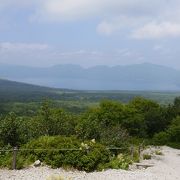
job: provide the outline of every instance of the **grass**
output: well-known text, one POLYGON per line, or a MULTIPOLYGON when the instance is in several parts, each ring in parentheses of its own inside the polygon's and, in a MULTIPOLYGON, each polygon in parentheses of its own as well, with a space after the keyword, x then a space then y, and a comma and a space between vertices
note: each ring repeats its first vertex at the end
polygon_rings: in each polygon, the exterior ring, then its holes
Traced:
POLYGON ((158 150, 157 150, 156 149, 155 154, 160 156, 164 154, 160 151, 158 150))
POLYGON ((144 160, 150 160, 152 158, 150 154, 144 154, 143 157, 144 160))

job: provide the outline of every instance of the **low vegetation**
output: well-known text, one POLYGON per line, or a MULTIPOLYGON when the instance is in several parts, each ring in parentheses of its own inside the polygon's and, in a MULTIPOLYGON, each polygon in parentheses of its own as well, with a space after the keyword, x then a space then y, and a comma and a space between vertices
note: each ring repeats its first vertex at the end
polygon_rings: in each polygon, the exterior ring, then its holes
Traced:
POLYGON ((152 158, 150 154, 143 154, 143 158, 144 160, 148 160, 152 158))
MULTIPOLYGON (((12 154, 11 149, 16 146, 18 147, 17 168, 22 168, 31 165, 34 161, 39 160, 44 164, 48 165, 54 168, 60 167, 69 168, 75 168, 79 170, 91 171, 112 168, 119 169, 117 168, 127 169, 132 162, 139 160, 138 147, 143 141, 145 145, 168 145, 173 147, 180 148, 180 98, 175 98, 174 103, 167 106, 161 105, 154 101, 138 97, 136 97, 128 103, 124 103, 108 100, 101 101, 99 105, 93 106, 81 113, 74 114, 56 106, 46 100, 34 114, 22 115, 11 112, 6 114, 2 113, 0 117, 0 148, 5 150, 0 152, 0 167, 7 167, 11 168, 12 162, 12 154), (132 144, 134 147, 133 157, 131 150, 132 144)), ((143 159, 149 159, 149 155, 144 155, 143 159)))

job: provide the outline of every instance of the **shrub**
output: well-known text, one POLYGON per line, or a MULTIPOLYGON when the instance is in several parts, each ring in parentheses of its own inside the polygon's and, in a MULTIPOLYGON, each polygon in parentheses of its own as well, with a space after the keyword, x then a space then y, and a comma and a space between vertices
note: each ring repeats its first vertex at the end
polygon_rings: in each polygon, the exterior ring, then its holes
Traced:
POLYGON ((106 128, 106 130, 102 131, 100 134, 100 142, 105 145, 107 146, 111 146, 120 147, 125 150, 129 149, 128 148, 128 144, 127 141, 129 137, 127 130, 118 125, 115 126, 106 128))
POLYGON ((149 154, 143 154, 143 159, 146 160, 150 160, 151 159, 151 155, 149 154))
POLYGON ((8 144, 12 145, 13 146, 17 146, 20 142, 20 137, 19 128, 20 130, 19 125, 20 121, 14 113, 9 113, 2 121, 1 119, 0 128, 0 132, 1 142, 2 142, 7 145, 8 144))
POLYGON ((8 145, 2 148, 4 151, 1 151, 0 154, 0 167, 6 167, 6 168, 10 167, 11 169, 12 163, 12 152, 9 150, 13 150, 12 149, 10 145, 8 145))
POLYGON ((167 144, 169 141, 169 136, 167 132, 161 132, 156 134, 155 134, 153 138, 153 140, 152 140, 155 145, 167 145, 167 144))
POLYGON ((100 165, 99 168, 100 170, 107 169, 121 169, 128 170, 130 164, 132 164, 132 162, 129 157, 122 154, 120 154, 116 157, 112 158, 113 159, 109 162, 103 165, 100 165))
POLYGON ((30 164, 34 162, 34 161, 38 159, 48 165, 49 165, 54 168, 62 167, 69 168, 67 167, 72 167, 80 170, 91 171, 96 170, 98 166, 101 162, 103 164, 109 162, 110 158, 110 151, 106 149, 103 145, 89 141, 84 143, 82 143, 74 137, 68 137, 56 136, 52 137, 44 136, 30 142, 23 146, 22 149, 34 149, 36 150, 22 151, 20 154, 20 159, 25 158, 23 159, 27 159, 25 162, 30 164), (70 150, 65 150, 67 149, 72 149, 70 150))
POLYGON ((170 142, 179 143, 180 143, 180 116, 177 116, 172 122, 172 123, 167 131, 169 135, 170 139, 170 142))
POLYGON ((155 152, 156 155, 162 156, 163 154, 161 151, 157 150, 155 152))

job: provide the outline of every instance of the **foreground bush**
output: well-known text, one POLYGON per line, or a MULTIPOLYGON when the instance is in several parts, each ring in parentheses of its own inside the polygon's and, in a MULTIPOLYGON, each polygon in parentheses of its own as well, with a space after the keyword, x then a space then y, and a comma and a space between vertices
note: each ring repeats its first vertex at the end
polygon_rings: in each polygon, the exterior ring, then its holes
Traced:
POLYGON ((21 148, 21 149, 25 149, 29 151, 20 151, 18 157, 18 168, 21 168, 31 164, 36 160, 39 160, 47 165, 49 165, 54 168, 64 167, 65 168, 75 168, 79 170, 92 171, 96 169, 99 165, 100 164, 104 164, 110 161, 110 151, 106 149, 103 145, 96 143, 93 141, 85 142, 83 143, 73 137, 67 137, 57 136, 51 137, 46 136, 36 139, 38 140, 33 140, 28 143, 21 148), (71 149, 72 150, 67 150, 67 149, 71 149), (33 149, 35 150, 30 150, 33 149))
POLYGON ((158 145, 167 145, 169 141, 169 136, 167 132, 161 132, 159 133, 154 135, 153 140, 153 144, 158 145))
POLYGON ((110 169, 121 169, 128 170, 130 163, 131 165, 133 161, 127 156, 123 155, 124 154, 120 154, 116 157, 113 157, 110 162, 107 163, 99 166, 99 170, 110 169))
POLYGON ((167 130, 163 132, 161 132, 155 135, 153 139, 153 143, 157 145, 168 145, 175 148, 180 148, 180 116, 176 116, 178 117, 174 118, 171 124, 167 130))
POLYGON ((177 116, 172 122, 171 126, 169 127, 168 132, 170 139, 171 142, 180 143, 180 116, 177 116))

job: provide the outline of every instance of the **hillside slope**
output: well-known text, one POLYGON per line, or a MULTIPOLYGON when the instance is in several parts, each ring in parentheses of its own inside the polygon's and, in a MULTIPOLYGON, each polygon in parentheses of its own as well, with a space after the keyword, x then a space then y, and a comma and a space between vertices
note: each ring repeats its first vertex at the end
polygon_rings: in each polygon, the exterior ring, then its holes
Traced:
POLYGON ((24 101, 22 102, 31 101, 38 101, 48 97, 49 98, 57 98, 60 96, 56 93, 55 89, 44 87, 22 83, 17 82, 13 81, 6 80, 0 79, 0 103, 5 102, 24 101))

